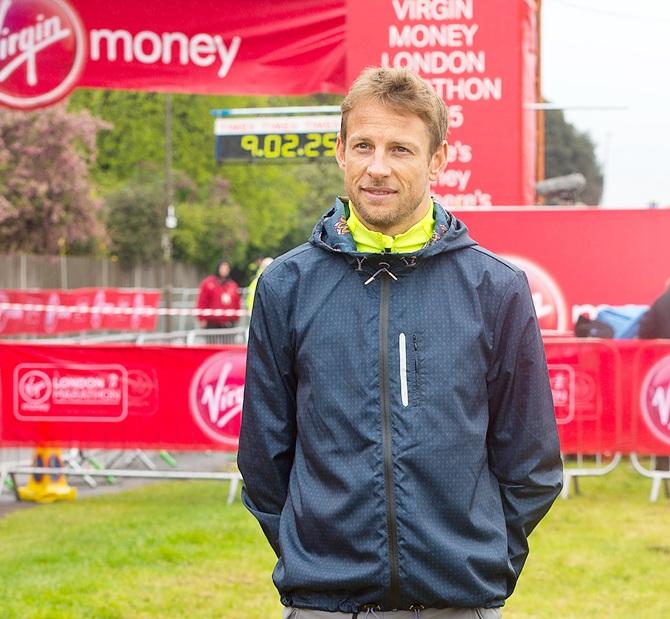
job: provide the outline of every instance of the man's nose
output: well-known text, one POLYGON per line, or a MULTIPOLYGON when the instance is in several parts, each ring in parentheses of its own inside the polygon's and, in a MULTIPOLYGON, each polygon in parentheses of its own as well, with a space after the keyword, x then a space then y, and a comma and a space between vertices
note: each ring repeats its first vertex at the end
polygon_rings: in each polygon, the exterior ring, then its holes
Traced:
POLYGON ((376 149, 371 155, 368 165, 368 174, 373 177, 382 177, 390 174, 390 168, 388 164, 386 154, 382 150, 376 149))

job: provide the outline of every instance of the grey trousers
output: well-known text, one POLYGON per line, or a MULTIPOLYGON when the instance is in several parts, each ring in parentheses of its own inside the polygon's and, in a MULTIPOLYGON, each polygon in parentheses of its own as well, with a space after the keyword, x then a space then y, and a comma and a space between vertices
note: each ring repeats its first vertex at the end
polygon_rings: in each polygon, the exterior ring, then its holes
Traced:
MULTIPOLYGON (((363 611, 358 614, 358 619, 500 619, 502 615, 502 610, 498 608, 493 609, 477 608, 473 609, 450 608, 446 609, 428 609, 412 611, 396 611, 390 612, 372 611, 363 611)), ((283 619, 351 619, 353 614, 345 613, 320 611, 286 607, 283 611, 283 619)))

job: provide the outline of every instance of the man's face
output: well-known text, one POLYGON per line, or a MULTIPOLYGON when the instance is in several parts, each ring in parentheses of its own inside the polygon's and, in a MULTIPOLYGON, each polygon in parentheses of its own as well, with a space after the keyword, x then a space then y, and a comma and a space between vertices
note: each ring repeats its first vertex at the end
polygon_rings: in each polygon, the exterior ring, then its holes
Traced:
POLYGON ((419 117, 409 113, 399 113, 375 101, 367 100, 359 103, 348 115, 346 144, 338 134, 336 155, 338 163, 344 174, 345 189, 357 215, 367 228, 392 236, 405 232, 422 218, 430 206, 429 183, 436 179, 446 163, 447 145, 444 141, 435 153, 430 153, 429 137, 427 127, 419 117))

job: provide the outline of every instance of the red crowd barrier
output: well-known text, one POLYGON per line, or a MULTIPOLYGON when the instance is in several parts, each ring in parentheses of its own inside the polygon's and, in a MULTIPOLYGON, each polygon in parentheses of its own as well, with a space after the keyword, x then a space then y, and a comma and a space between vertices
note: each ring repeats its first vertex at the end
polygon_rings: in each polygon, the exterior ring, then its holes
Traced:
POLYGON ((621 441, 622 423, 622 411, 618 394, 622 374, 619 354, 609 341, 588 341, 573 339, 546 338, 545 344, 550 380, 562 452, 569 453, 599 454, 616 451, 621 441))
POLYGON ((0 335, 28 334, 53 335, 79 331, 108 330, 133 331, 140 330, 154 331, 156 327, 158 309, 160 301, 160 292, 156 290, 127 290, 112 288, 82 288, 73 290, 57 289, 19 290, 0 289, 0 335))
POLYGON ((619 452, 624 454, 635 453, 643 455, 670 455, 670 342, 658 340, 599 340, 568 338, 544 338, 562 451, 568 453, 600 454, 619 452))
MULTIPOLYGON (((55 444, 61 446, 124 448, 205 449, 236 450, 243 393, 246 349, 242 346, 213 347, 101 346, 18 344, 0 342, 0 445, 55 444)), ((566 453, 599 454, 625 453, 670 455, 670 341, 600 340, 546 337, 545 345, 562 451, 566 453)))
POLYGON ((0 445, 54 445, 75 447, 237 450, 244 380, 246 349, 242 346, 208 347, 186 347, 92 346, 0 343, 2 366, 0 373, 0 445))

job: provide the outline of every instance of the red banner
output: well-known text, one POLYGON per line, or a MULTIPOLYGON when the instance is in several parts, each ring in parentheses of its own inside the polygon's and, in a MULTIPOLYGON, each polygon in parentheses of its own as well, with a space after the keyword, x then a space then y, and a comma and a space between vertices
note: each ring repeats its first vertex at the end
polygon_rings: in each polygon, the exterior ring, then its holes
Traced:
POLYGON ((0 0, 0 103, 23 110, 52 104, 76 86, 219 94, 302 94, 318 92, 342 92, 345 88, 344 64, 345 46, 345 0, 323 0, 317 4, 309 0, 255 0, 247 2, 232 0, 146 0, 142 2, 92 2, 88 0, 0 0))
POLYGON ((157 315, 155 310, 159 307, 160 292, 151 290, 125 290, 106 288, 83 288, 70 290, 45 289, 37 290, 0 290, 0 335, 31 334, 48 335, 82 331, 101 330, 121 330, 126 331, 143 330, 152 331, 156 329, 157 315))
POLYGON ((649 305, 664 291, 670 272, 670 209, 628 210, 580 209, 538 209, 458 211, 456 215, 466 223, 472 236, 485 247, 507 258, 525 270, 528 276, 540 324, 543 329, 571 332, 578 315, 585 313, 593 317, 602 306, 632 304, 649 305))
POLYGON ((562 453, 600 454, 617 451, 622 441, 622 415, 619 390, 622 378, 621 362, 617 349, 609 342, 548 338, 545 344, 550 380, 562 453))
POLYGON ((647 341, 634 348, 632 359, 631 374, 633 378, 631 408, 640 412, 633 417, 632 426, 630 430, 631 442, 635 451, 644 454, 670 454, 670 342, 647 341))
POLYGON ((533 204, 536 161, 536 112, 523 109, 525 103, 536 101, 537 37, 537 10, 533 2, 514 0, 502 11, 497 3, 478 0, 451 2, 426 2, 414 0, 324 0, 318 3, 308 0, 273 1, 193 0, 188 3, 167 0, 132 3, 91 2, 87 0, 0 0, 0 105, 29 110, 57 102, 77 86, 213 94, 304 94, 320 92, 343 93, 365 65, 408 67, 425 76, 451 108, 450 164, 433 189, 448 207, 533 204))
POLYGON ((563 453, 604 454, 618 451, 627 454, 633 452, 642 455, 670 455, 670 342, 658 340, 653 341, 625 340, 602 340, 547 338, 545 344, 559 432, 563 453))
POLYGON ((449 165, 433 188, 433 192, 447 206, 523 205, 534 203, 536 118, 534 111, 524 111, 524 103, 536 101, 537 29, 535 3, 524 0, 510 0, 503 10, 499 3, 482 0, 465 0, 461 2, 418 2, 414 0, 369 0, 365 2, 349 0, 347 28, 347 75, 353 79, 365 66, 376 65, 411 68, 425 77, 448 105, 451 113, 449 165))
POLYGON ((98 347, 0 344, 0 354, 3 360, 0 378, 0 443, 19 445, 48 444, 66 446, 235 450, 238 442, 244 380, 246 351, 245 347, 191 348, 117 346, 98 347))
MULTIPOLYGON (((201 348, 114 346, 71 346, 0 343, 0 355, 3 360, 0 376, 0 445, 48 445, 110 448, 237 449, 244 384, 246 349, 240 346, 201 348)), ((625 340, 605 341, 569 338, 545 338, 545 345, 562 453, 604 454, 627 453, 670 455, 670 342, 625 340)))

